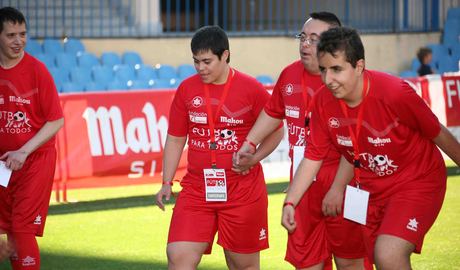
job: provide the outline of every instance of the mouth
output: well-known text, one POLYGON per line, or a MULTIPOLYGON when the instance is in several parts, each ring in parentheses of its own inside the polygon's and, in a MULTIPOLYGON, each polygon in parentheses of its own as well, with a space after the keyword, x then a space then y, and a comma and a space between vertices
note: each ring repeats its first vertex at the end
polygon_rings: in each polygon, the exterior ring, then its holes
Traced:
POLYGON ((22 51, 22 47, 13 47, 11 48, 14 53, 17 54, 21 52, 22 51))

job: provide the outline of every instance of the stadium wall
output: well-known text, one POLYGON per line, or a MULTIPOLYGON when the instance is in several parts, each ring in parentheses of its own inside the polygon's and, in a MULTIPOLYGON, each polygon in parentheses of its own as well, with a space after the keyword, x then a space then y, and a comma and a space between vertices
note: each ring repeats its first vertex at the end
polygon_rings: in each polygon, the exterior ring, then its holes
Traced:
MULTIPOLYGON (((253 76, 266 74, 276 78, 283 67, 290 63, 298 58, 298 43, 294 38, 280 37, 230 37, 231 62, 234 67, 253 76)), ((441 34, 437 32, 425 33, 379 34, 367 34, 361 35, 365 46, 367 67, 396 74, 403 70, 409 69, 412 60, 415 56, 417 49, 430 43, 439 43, 441 34)), ((120 53, 130 49, 140 53, 145 63, 154 65, 159 63, 177 66, 184 63, 192 63, 190 51, 190 37, 184 38, 162 38, 140 39, 82 39, 88 51, 92 52, 99 56, 104 51, 112 51, 120 53)))

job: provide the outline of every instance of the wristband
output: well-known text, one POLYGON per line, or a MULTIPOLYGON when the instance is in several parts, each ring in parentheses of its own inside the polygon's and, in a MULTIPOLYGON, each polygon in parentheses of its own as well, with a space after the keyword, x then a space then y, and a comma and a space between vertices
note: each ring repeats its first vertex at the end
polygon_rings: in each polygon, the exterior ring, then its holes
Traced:
POLYGON ((173 186, 173 180, 171 181, 162 181, 162 185, 168 185, 173 186))
POLYGON ((251 141, 247 139, 246 138, 246 142, 255 149, 257 149, 257 145, 255 144, 251 141))
POLYGON ((294 203, 290 202, 286 201, 288 202, 284 202, 283 204, 283 208, 286 206, 290 205, 290 207, 291 205, 294 209, 295 207, 294 203))

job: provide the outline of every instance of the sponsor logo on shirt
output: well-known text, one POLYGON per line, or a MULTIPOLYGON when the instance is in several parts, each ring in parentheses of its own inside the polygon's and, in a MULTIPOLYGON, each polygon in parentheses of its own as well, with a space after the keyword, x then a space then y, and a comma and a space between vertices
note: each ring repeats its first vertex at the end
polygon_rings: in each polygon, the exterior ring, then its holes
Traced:
POLYGON ((409 219, 409 221, 406 227, 408 229, 416 232, 417 231, 418 221, 417 223, 416 218, 412 218, 414 219, 409 219))
POLYGON ((22 260, 22 266, 32 266, 36 264, 35 258, 31 257, 32 256, 28 256, 23 259, 22 260))
MULTIPOLYGON (((394 174, 397 170, 398 170, 399 166, 394 164, 394 161, 388 157, 388 155, 379 154, 375 155, 368 153, 361 153, 360 156, 362 159, 368 162, 368 169, 373 172, 377 175, 380 176, 386 176, 394 174)), ((349 151, 349 155, 353 156, 353 152, 349 151)))
POLYGON ((189 118, 191 122, 201 124, 206 124, 207 122, 207 114, 205 113, 193 112, 189 112, 189 118))
POLYGON ((203 101, 202 97, 198 96, 195 96, 192 100, 192 106, 196 108, 200 107, 203 103, 203 101))
MULTIPOLYGON (((238 150, 238 137, 236 136, 236 132, 230 129, 216 129, 214 135, 214 139, 217 146, 217 150, 229 150, 234 151, 238 150)), ((210 131, 209 129, 194 127, 192 129, 192 133, 200 137, 204 137, 209 138, 210 136, 210 131)), ((205 149, 209 149, 210 143, 212 142, 208 139, 206 144, 202 141, 192 139, 189 144, 198 148, 205 149)))
POLYGON ((290 138, 295 137, 297 137, 296 141, 294 145, 297 146, 303 146, 305 143, 305 128, 301 127, 298 126, 292 123, 289 123, 288 126, 288 133, 290 138))
POLYGON ((352 147, 353 145, 350 137, 346 136, 336 135, 337 139, 337 143, 340 145, 348 147, 352 147))
POLYGON ((267 238, 267 234, 265 229, 263 228, 262 228, 259 233, 259 240, 263 240, 267 238))
POLYGON ((21 97, 13 96, 9 96, 9 101, 12 102, 18 103, 21 104, 29 104, 32 102, 28 99, 25 99, 21 97))
POLYGON ((3 105, 5 102, 3 95, 0 95, 0 105, 3 105))
POLYGON ((228 123, 226 124, 229 125, 234 126, 239 124, 243 124, 245 122, 241 119, 236 119, 232 117, 229 118, 225 116, 221 116, 220 118, 220 122, 224 123, 228 123))
POLYGON ((368 137, 368 142, 372 144, 376 147, 380 146, 384 146, 387 143, 391 143, 391 139, 389 138, 381 138, 377 137, 377 138, 368 137))
POLYGON ((339 120, 337 118, 333 117, 331 117, 330 119, 329 117, 328 123, 329 127, 334 128, 339 128, 340 126, 339 120))
POLYGON ((300 116, 300 108, 296 106, 286 106, 285 113, 286 117, 299 118, 300 116))
POLYGON ((4 127, 0 127, 0 133, 16 134, 25 133, 31 132, 31 126, 28 121, 30 121, 25 112, 19 111, 13 112, 4 111, 0 112, 0 119, 6 119, 7 121, 6 125, 4 127))
POLYGON ((289 85, 288 83, 285 87, 285 91, 286 95, 290 96, 291 95, 293 94, 294 90, 294 89, 293 85, 289 83, 289 85))

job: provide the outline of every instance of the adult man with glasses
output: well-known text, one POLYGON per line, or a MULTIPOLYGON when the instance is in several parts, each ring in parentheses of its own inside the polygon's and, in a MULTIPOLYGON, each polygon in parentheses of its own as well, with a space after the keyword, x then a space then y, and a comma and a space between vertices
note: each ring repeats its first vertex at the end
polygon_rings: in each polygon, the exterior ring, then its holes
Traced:
MULTIPOLYGON (((282 120, 286 119, 288 127, 290 149, 291 167, 290 179, 292 179, 298 165, 304 154, 305 144, 305 137, 308 131, 308 118, 306 112, 313 95, 323 84, 321 80, 316 50, 320 35, 324 31, 341 25, 340 21, 334 14, 327 12, 310 13, 310 17, 304 24, 301 33, 295 36, 300 40, 299 50, 301 58, 283 69, 276 84, 271 98, 248 135, 247 140, 237 154, 234 166, 238 170, 239 156, 251 151, 251 144, 257 144, 276 129, 282 120)), ((296 229, 289 232, 287 248, 285 260, 289 262, 298 269, 318 269, 329 268, 331 253, 334 254, 336 263, 338 269, 363 269, 363 259, 365 251, 361 238, 361 232, 358 224, 345 220, 341 217, 324 217, 321 211, 322 200, 335 176, 340 156, 337 152, 331 151, 328 157, 328 161, 323 163, 323 167, 317 176, 317 180, 297 205, 286 205, 282 207, 296 207, 296 229)))

